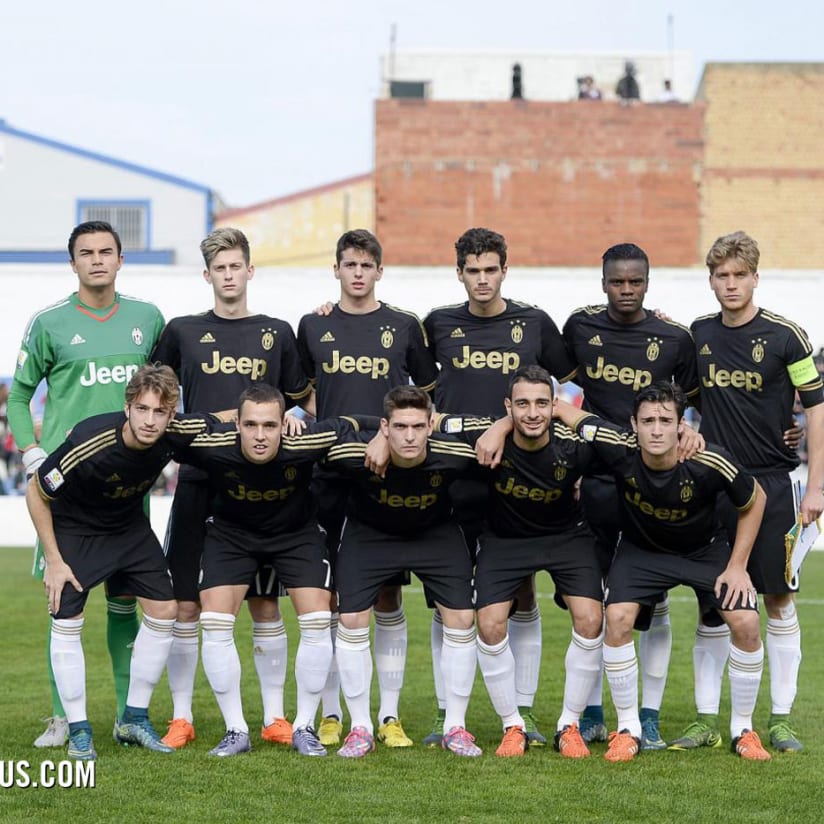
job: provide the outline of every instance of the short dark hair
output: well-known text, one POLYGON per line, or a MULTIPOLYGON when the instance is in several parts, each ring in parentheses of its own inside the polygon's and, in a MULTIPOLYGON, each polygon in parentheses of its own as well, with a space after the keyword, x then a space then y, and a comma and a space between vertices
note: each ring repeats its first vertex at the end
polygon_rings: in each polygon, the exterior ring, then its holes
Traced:
POLYGON ((365 229, 357 229, 348 231, 339 238, 336 248, 336 263, 338 266, 341 262, 343 253, 346 249, 356 249, 364 252, 370 255, 374 260, 378 267, 382 266, 382 247, 375 235, 365 229))
POLYGON ((242 392, 238 401, 238 418, 240 420, 243 406, 246 402, 257 404, 276 402, 280 405, 281 415, 285 410, 285 400, 283 394, 276 388, 267 383, 256 382, 242 392))
POLYGON ((433 408, 431 397, 425 390, 419 387, 410 385, 400 385, 387 392, 383 400, 383 416, 386 420, 390 419, 392 412, 403 409, 421 409, 431 415, 433 408))
POLYGON ((116 244, 118 256, 122 255, 122 244, 119 236, 110 223, 103 221, 87 221, 77 225, 72 231, 68 243, 68 249, 70 256, 70 260, 74 262, 74 248, 78 237, 85 234, 104 233, 110 233, 114 238, 116 244))
POLYGON ((682 417, 687 405, 687 397, 678 384, 665 381, 658 381, 638 392, 634 400, 633 417, 637 418, 638 409, 643 402, 657 403, 671 403, 675 405, 678 419, 682 417))
POLYGON ((606 250, 602 257, 602 274, 605 279, 607 264, 611 261, 622 261, 633 260, 642 261, 645 265, 646 275, 649 276, 649 260, 647 254, 638 245, 631 243, 621 243, 613 246, 606 250))
POLYGON ((507 398, 511 400, 513 387, 518 383, 525 382, 535 384, 547 384, 550 388, 550 396, 554 397, 554 389, 553 380, 549 372, 543 368, 534 364, 521 367, 512 375, 508 385, 507 398))
POLYGON ((468 230, 459 237, 455 244, 455 248, 457 255, 457 267, 462 270, 465 266, 467 257, 471 255, 478 256, 487 253, 498 253, 502 269, 506 265, 507 257, 507 245, 504 236, 487 228, 477 227, 468 230))
POLYGON ((154 364, 144 364, 133 374, 125 389, 125 402, 128 407, 135 402, 140 395, 147 391, 157 392, 160 398, 161 405, 166 409, 173 411, 177 408, 179 396, 179 383, 176 374, 168 365, 154 364))

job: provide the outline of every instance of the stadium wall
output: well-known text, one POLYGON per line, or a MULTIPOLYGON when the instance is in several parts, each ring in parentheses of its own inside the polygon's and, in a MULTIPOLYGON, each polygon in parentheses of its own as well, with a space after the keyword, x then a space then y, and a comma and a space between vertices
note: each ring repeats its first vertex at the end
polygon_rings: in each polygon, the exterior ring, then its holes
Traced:
POLYGON ((387 258, 409 265, 444 265, 450 261, 454 240, 469 226, 488 225, 505 234, 514 254, 513 263, 526 266, 592 266, 613 243, 633 241, 644 247, 659 266, 690 266, 699 261, 699 184, 704 151, 703 132, 704 105, 659 104, 623 105, 613 102, 459 102, 420 100, 380 100, 376 102, 375 169, 376 232, 385 247, 387 258))
POLYGON ((759 240, 763 252, 768 252, 770 264, 790 268, 819 267, 824 259, 824 80, 824 63, 711 63, 706 66, 696 98, 705 102, 705 155, 701 189, 701 249, 707 249, 718 236, 736 228, 744 228, 759 240))

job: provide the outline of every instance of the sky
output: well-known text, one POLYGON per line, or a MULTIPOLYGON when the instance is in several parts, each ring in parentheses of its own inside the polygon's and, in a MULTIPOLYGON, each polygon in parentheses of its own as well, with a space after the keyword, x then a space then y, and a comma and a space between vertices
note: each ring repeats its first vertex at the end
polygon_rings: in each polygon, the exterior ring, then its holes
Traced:
POLYGON ((389 50, 391 26, 395 25, 397 49, 585 51, 634 52, 668 50, 671 32, 674 49, 692 52, 696 81, 705 61, 823 61, 824 4, 797 0, 590 0, 586 3, 543 0, 247 0, 141 0, 137 2, 41 0, 37 3, 9 2, 0 7, 0 117, 13 127, 189 179, 215 189, 229 206, 242 206, 370 171, 373 165, 373 103, 381 91, 379 58, 389 50))

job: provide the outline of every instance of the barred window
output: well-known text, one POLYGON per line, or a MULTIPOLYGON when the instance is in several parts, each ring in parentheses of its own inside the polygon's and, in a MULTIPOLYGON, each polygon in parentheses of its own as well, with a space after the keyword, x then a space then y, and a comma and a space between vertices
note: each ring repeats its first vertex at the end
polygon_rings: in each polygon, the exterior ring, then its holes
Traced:
POLYGON ((124 250, 146 250, 148 246, 148 203, 143 204, 108 202, 87 202, 80 204, 80 222, 99 220, 109 222, 118 233, 124 250))

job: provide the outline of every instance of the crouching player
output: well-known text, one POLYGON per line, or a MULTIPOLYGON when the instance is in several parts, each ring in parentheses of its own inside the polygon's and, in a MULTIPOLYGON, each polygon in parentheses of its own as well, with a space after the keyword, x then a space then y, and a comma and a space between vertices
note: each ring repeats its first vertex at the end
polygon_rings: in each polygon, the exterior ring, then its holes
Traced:
MULTIPOLYGON (((578 729, 579 718, 600 675, 603 616, 603 587, 594 536, 584 523, 581 507, 575 496, 575 484, 595 459, 592 448, 560 421, 552 421, 553 397, 552 377, 543 368, 533 365, 518 369, 511 379, 505 405, 513 430, 504 443, 502 460, 489 475, 488 529, 480 535, 475 576, 479 663, 492 704, 502 721, 505 735, 495 754, 504 757, 524 755, 527 744, 526 726, 517 706, 514 656, 509 645, 507 622, 516 593, 524 579, 545 568, 556 585, 558 603, 570 611, 573 628, 565 662, 566 672, 563 706, 555 737, 555 747, 564 757, 581 758, 591 754, 578 729)), ((491 422, 484 419, 446 417, 440 424, 444 431, 463 429, 463 436, 473 445, 491 422)))
POLYGON ((770 759, 751 723, 763 669, 763 652, 755 592, 746 565, 764 513, 765 495, 757 481, 734 461, 725 450, 712 445, 681 464, 677 457, 678 432, 687 398, 676 385, 659 381, 636 395, 632 424, 635 435, 560 401, 556 406, 556 416, 583 437, 611 470, 616 480, 622 511, 623 529, 608 577, 605 638, 603 650, 604 666, 618 718, 618 731, 611 734, 606 759, 615 762, 631 760, 639 753, 641 731, 638 709, 638 665, 631 632, 643 607, 652 608, 662 593, 682 583, 696 592, 702 616, 717 612, 730 628, 732 640, 729 663, 732 751, 748 761, 770 759), (719 492, 725 492, 739 512, 736 539, 731 550, 714 504, 719 492))
POLYGON ((161 742, 148 717, 149 700, 165 666, 171 645, 176 606, 165 558, 143 509, 143 498, 172 456, 173 449, 190 441, 208 428, 207 420, 192 415, 173 420, 178 398, 178 379, 169 367, 144 366, 128 381, 124 411, 95 416, 76 424, 64 443, 56 448, 34 474, 27 490, 27 504, 46 558, 45 587, 51 616, 51 659, 57 686, 69 725, 69 757, 81 760, 96 759, 86 708, 85 662, 81 640, 83 611, 90 589, 106 581, 110 595, 137 595, 144 617, 134 644, 126 709, 115 727, 116 740, 166 753, 174 751, 161 742))

